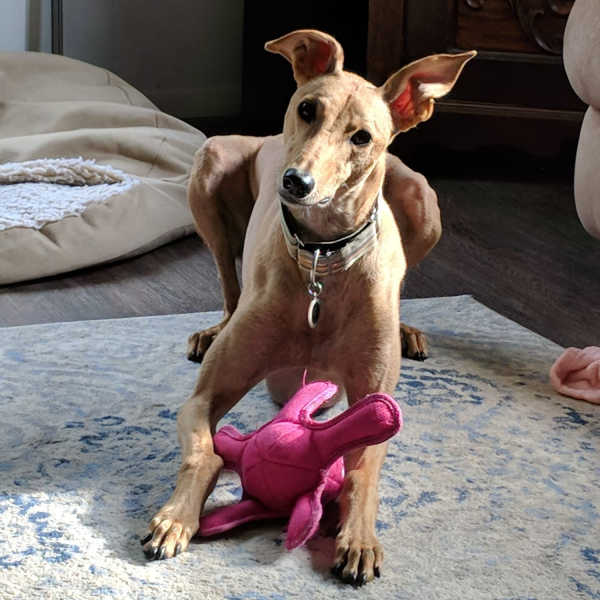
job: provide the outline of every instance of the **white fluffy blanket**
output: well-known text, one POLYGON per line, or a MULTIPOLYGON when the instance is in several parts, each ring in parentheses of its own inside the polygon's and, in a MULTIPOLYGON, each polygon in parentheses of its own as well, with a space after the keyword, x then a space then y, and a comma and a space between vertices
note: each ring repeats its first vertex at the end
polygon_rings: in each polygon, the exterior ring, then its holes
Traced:
POLYGON ((80 215, 91 205, 105 201, 116 194, 120 194, 139 183, 139 180, 109 166, 97 164, 94 159, 72 158, 40 159, 31 161, 6 163, 0 166, 0 231, 15 227, 24 227, 38 229, 51 222, 60 221, 66 217, 80 215))

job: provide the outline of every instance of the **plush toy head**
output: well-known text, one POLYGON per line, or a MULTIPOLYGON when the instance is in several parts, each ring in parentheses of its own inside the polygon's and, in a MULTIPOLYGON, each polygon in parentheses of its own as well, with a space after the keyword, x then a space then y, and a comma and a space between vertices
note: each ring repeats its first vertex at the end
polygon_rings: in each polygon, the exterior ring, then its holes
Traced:
POLYGON ((395 434, 403 426, 400 409, 392 398, 383 394, 371 394, 329 421, 319 422, 313 420, 312 415, 338 391, 334 384, 327 382, 313 382, 302 387, 284 407, 275 418, 251 434, 243 435, 230 425, 222 427, 214 437, 215 450, 224 460, 225 468, 234 470, 239 474, 244 492, 242 500, 236 504, 217 509, 201 518, 199 534, 205 536, 217 534, 252 520, 290 516, 285 547, 291 549, 303 544, 316 532, 322 513, 323 504, 337 497, 342 485, 344 473, 343 454, 353 449, 383 442, 395 434))

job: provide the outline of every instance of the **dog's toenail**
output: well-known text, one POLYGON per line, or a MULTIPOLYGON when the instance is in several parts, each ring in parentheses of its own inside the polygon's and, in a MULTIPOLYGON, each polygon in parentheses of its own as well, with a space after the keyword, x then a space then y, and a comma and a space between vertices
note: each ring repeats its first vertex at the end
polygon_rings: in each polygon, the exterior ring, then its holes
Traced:
POLYGON ((181 543, 178 543, 176 546, 174 556, 175 556, 180 553, 181 553, 182 549, 182 547, 181 543))
POLYGON ((147 536, 140 540, 140 544, 143 545, 145 545, 152 537, 152 533, 149 533, 147 536))
POLYGON ((166 551, 166 547, 165 546, 161 546, 160 551, 159 550, 157 559, 160 560, 164 559, 166 551))
POLYGON ((374 567, 374 573, 375 577, 379 578, 380 576, 380 571, 379 567, 374 567))
POLYGON ((152 546, 151 547, 145 550, 144 551, 145 556, 149 559, 154 559, 159 548, 152 546))

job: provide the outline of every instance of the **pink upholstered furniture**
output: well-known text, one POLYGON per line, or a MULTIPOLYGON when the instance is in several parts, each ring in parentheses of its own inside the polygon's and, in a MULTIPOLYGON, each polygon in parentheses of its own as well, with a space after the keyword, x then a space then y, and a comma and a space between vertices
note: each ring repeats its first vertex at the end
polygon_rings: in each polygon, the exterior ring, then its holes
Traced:
POLYGON ((582 125, 577 153, 575 173, 575 198, 578 215, 584 227, 591 235, 600 238, 600 0, 576 0, 569 17, 565 31, 563 52, 565 68, 571 85, 580 98, 589 105, 582 125))

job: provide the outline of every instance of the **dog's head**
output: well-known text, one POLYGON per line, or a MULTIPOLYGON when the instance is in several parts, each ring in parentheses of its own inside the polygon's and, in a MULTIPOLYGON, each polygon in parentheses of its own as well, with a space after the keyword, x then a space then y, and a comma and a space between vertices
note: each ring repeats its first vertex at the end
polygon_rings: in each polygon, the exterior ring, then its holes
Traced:
POLYGON ((379 88, 357 75, 343 71, 343 49, 333 37, 315 30, 299 30, 267 43, 265 47, 268 51, 281 54, 291 63, 298 88, 291 100, 285 118, 283 131, 286 150, 279 191, 281 197, 291 207, 329 207, 338 212, 360 212, 360 201, 372 202, 383 181, 385 166, 385 150, 397 134, 407 130, 428 119, 433 111, 434 101, 451 90, 466 62, 474 56, 475 52, 452 55, 440 54, 427 57, 409 64, 393 75, 379 88))

